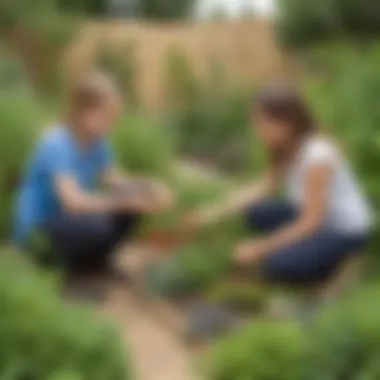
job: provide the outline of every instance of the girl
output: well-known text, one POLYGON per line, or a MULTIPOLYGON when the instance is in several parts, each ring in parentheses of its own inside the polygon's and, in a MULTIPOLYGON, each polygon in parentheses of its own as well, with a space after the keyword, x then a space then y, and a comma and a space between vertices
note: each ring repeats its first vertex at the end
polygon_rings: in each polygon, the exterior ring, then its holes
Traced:
POLYGON ((370 227, 370 214, 368 205, 344 156, 330 138, 321 134, 307 106, 299 93, 292 86, 282 85, 273 85, 263 90, 254 102, 252 113, 256 132, 270 154, 271 164, 263 178, 258 184, 233 196, 222 205, 217 205, 201 210, 191 217, 191 225, 199 226, 214 222, 234 211, 245 210, 247 223, 251 229, 259 230, 265 233, 262 237, 243 242, 237 246, 234 256, 235 263, 243 266, 253 263, 259 263, 260 273, 265 279, 290 284, 301 284, 318 282, 326 280, 344 259, 359 251, 367 241, 370 227), (272 198, 280 184, 285 187, 286 201, 272 198))
POLYGON ((149 182, 142 185, 143 189, 129 186, 129 195, 126 194, 125 179, 118 169, 105 139, 121 112, 121 97, 117 87, 110 78, 101 73, 94 73, 84 77, 73 86, 69 95, 67 111, 64 121, 56 125, 42 136, 31 159, 20 190, 16 210, 15 243, 26 248, 30 245, 31 235, 36 231, 47 236, 52 245, 58 263, 70 271, 81 271, 106 270, 112 253, 117 243, 124 237, 130 234, 142 214, 161 211, 170 204, 171 194, 163 185, 149 182), (144 196, 141 190, 150 190, 144 196))

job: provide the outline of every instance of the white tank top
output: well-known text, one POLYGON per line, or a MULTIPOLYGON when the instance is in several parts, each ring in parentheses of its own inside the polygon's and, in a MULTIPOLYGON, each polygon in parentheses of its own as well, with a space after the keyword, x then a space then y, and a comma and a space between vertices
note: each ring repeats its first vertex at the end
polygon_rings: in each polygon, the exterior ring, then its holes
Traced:
POLYGON ((308 171, 313 165, 324 164, 330 165, 333 169, 333 175, 328 192, 328 199, 327 210, 324 223, 329 228, 345 233, 365 233, 370 229, 372 222, 372 218, 369 206, 365 197, 359 186, 353 173, 349 165, 341 154, 336 146, 332 141, 325 137, 317 136, 310 136, 303 144, 293 163, 286 172, 286 192, 290 200, 298 207, 302 207, 304 201, 305 185, 308 171))

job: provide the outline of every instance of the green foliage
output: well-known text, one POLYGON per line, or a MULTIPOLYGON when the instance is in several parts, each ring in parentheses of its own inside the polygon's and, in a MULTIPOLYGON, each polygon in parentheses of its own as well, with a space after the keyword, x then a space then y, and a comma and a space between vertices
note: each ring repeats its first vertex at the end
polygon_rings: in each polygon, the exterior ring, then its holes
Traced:
POLYGON ((378 285, 367 285, 345 301, 322 313, 313 329, 309 338, 311 347, 310 354, 311 359, 307 378, 311 380, 317 380, 324 378, 333 380, 337 379, 355 380, 359 379, 374 380, 378 379, 380 375, 380 368, 377 361, 380 350, 380 309, 376 301, 380 294, 380 289, 378 285))
POLYGON ((88 14, 94 16, 99 16, 103 15, 107 12, 108 2, 107 0, 56 0, 58 4, 59 9, 72 12, 88 14))
POLYGON ((191 14, 195 1, 193 0, 137 0, 137 7, 139 10, 139 15, 141 18, 153 20, 171 21, 185 18, 191 14))
POLYGON ((305 339, 305 333, 297 323, 293 322, 280 322, 276 323, 258 320, 248 327, 220 342, 211 353, 208 370, 210 379, 215 380, 229 380, 233 379, 240 380, 307 380, 302 377, 306 355, 307 342, 305 339))
POLYGON ((351 38, 374 37, 379 35, 380 31, 380 27, 379 4, 371 0, 355 1, 357 0, 323 0, 312 2, 306 2, 302 0, 280 0, 280 23, 279 34, 282 39, 289 45, 300 47, 317 42, 340 38, 350 37, 351 38))
POLYGON ((0 61, 0 87, 3 92, 25 91, 29 90, 30 86, 27 73, 26 67, 16 55, 9 52, 5 49, 0 49, 1 58, 0 61))
POLYGON ((246 169, 246 162, 249 155, 250 145, 249 132, 249 111, 251 100, 251 90, 232 86, 228 81, 228 72, 220 60, 214 59, 210 65, 208 76, 200 81, 190 61, 183 51, 178 47, 172 49, 168 52, 165 70, 166 89, 167 89, 168 122, 172 127, 172 132, 177 136, 181 154, 187 156, 194 157, 203 162, 215 164, 224 169, 236 172, 242 168, 246 169))
POLYGON ((142 174, 147 174, 167 176, 171 173, 171 167, 175 151, 175 143, 172 136, 165 130, 164 126, 150 118, 139 114, 126 114, 123 118, 112 135, 111 140, 115 149, 118 161, 127 171, 142 174))
POLYGON ((175 252, 173 256, 154 267, 148 275, 148 286, 154 292, 166 296, 173 297, 186 295, 196 293, 205 289, 220 279, 226 272, 229 262, 229 256, 231 252, 231 246, 223 246, 219 244, 207 242, 197 242, 181 248, 175 252))
POLYGON ((33 23, 38 14, 49 12, 55 9, 55 0, 38 0, 33 2, 26 0, 3 0, 0 4, 0 29, 6 32, 13 29, 13 28, 18 27, 22 24, 28 24, 33 23))
MULTIPOLYGON (((192 242, 184 242, 181 246, 174 249, 169 258, 152 267, 147 279, 148 287, 153 291, 164 296, 175 297, 202 292, 204 292, 209 288, 222 280, 228 273, 231 266, 231 256, 237 241, 243 237, 245 233, 245 229, 240 218, 236 218, 201 231, 192 242)), ((177 208, 176 213, 183 215, 177 208)), ((172 221, 171 226, 175 225, 172 221)), ((174 218, 172 220, 180 220, 174 218)))
POLYGON ((191 63, 183 51, 178 48, 172 49, 168 52, 165 70, 166 88, 168 100, 171 106, 175 105, 179 106, 188 104, 190 102, 195 100, 199 93, 199 84, 195 74, 191 63))
POLYGON ((231 90, 217 93, 207 91, 202 94, 194 101, 181 108, 176 110, 172 120, 173 132, 178 136, 181 152, 187 156, 191 156, 208 163, 216 164, 220 167, 234 172, 245 167, 250 148, 249 144, 250 140, 248 137, 250 132, 249 123, 249 106, 250 98, 245 92, 231 90))
POLYGON ((42 125, 42 114, 38 102, 34 99, 30 93, 8 91, 10 92, 0 93, 0 126, 1 130, 0 151, 0 202, 1 206, 0 215, 0 238, 4 238, 9 231, 10 226, 12 201, 27 157, 30 153, 39 130, 42 125))
POLYGON ((129 380, 128 366, 116 331, 110 324, 95 317, 92 311, 80 306, 69 306, 62 302, 58 294, 58 289, 52 277, 45 274, 25 262, 25 258, 18 252, 3 248, 0 257, 1 264, 0 289, 0 337, 3 348, 0 352, 0 376, 7 379, 54 380, 52 379, 73 380, 106 380, 129 380))
POLYGON ((237 310, 254 312, 261 311, 264 307, 266 303, 267 290, 262 286, 252 282, 240 282, 229 281, 218 284, 207 293, 207 299, 213 303, 216 302, 226 304, 237 310))
POLYGON ((66 44, 71 41, 74 35, 75 27, 75 19, 70 15, 60 12, 58 8, 55 0, 39 0, 35 1, 21 0, 3 0, 0 5, 0 23, 1 37, 21 58, 26 63, 30 77, 39 88, 45 90, 55 90, 59 84, 60 75, 59 66, 62 51, 66 44))
POLYGON ((250 326, 218 343, 210 355, 208 371, 212 380, 248 379, 263 380, 319 380, 323 379, 336 380, 377 380, 380 375, 380 367, 378 361, 380 350, 380 308, 377 301, 380 294, 379 283, 365 285, 348 297, 322 310, 315 320, 310 325, 302 327, 295 322, 256 321, 250 326))

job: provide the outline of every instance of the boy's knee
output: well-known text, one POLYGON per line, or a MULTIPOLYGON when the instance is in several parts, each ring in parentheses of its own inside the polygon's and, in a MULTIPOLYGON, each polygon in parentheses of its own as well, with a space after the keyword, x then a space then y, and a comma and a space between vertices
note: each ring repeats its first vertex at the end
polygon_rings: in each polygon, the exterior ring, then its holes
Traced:
POLYGON ((95 242, 103 242, 108 240, 112 235, 113 231, 113 227, 111 219, 105 216, 90 215, 82 218, 82 226, 78 226, 78 234, 82 236, 86 240, 90 239, 95 242))

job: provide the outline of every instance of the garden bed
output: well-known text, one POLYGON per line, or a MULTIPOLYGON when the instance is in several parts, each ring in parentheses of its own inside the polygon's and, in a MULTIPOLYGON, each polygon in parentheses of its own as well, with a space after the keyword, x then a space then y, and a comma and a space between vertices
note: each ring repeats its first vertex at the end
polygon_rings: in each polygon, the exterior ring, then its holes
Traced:
MULTIPOLYGON (((211 339, 221 336, 235 328, 241 326, 259 315, 265 306, 265 292, 255 284, 249 281, 236 281, 229 276, 221 276, 213 281, 207 282, 196 288, 189 286, 180 287, 183 278, 180 267, 174 275, 179 274, 178 278, 171 277, 173 273, 164 274, 162 270, 168 269, 179 253, 168 246, 160 246, 150 243, 144 243, 128 248, 120 257, 120 265, 126 269, 130 278, 130 288, 135 296, 148 311, 171 333, 190 344, 206 343, 211 339), (152 278, 160 271, 163 280, 173 281, 169 288, 162 287, 162 283, 157 283, 157 279, 152 278)), ((199 278, 194 278, 194 282, 202 284, 199 278)))

